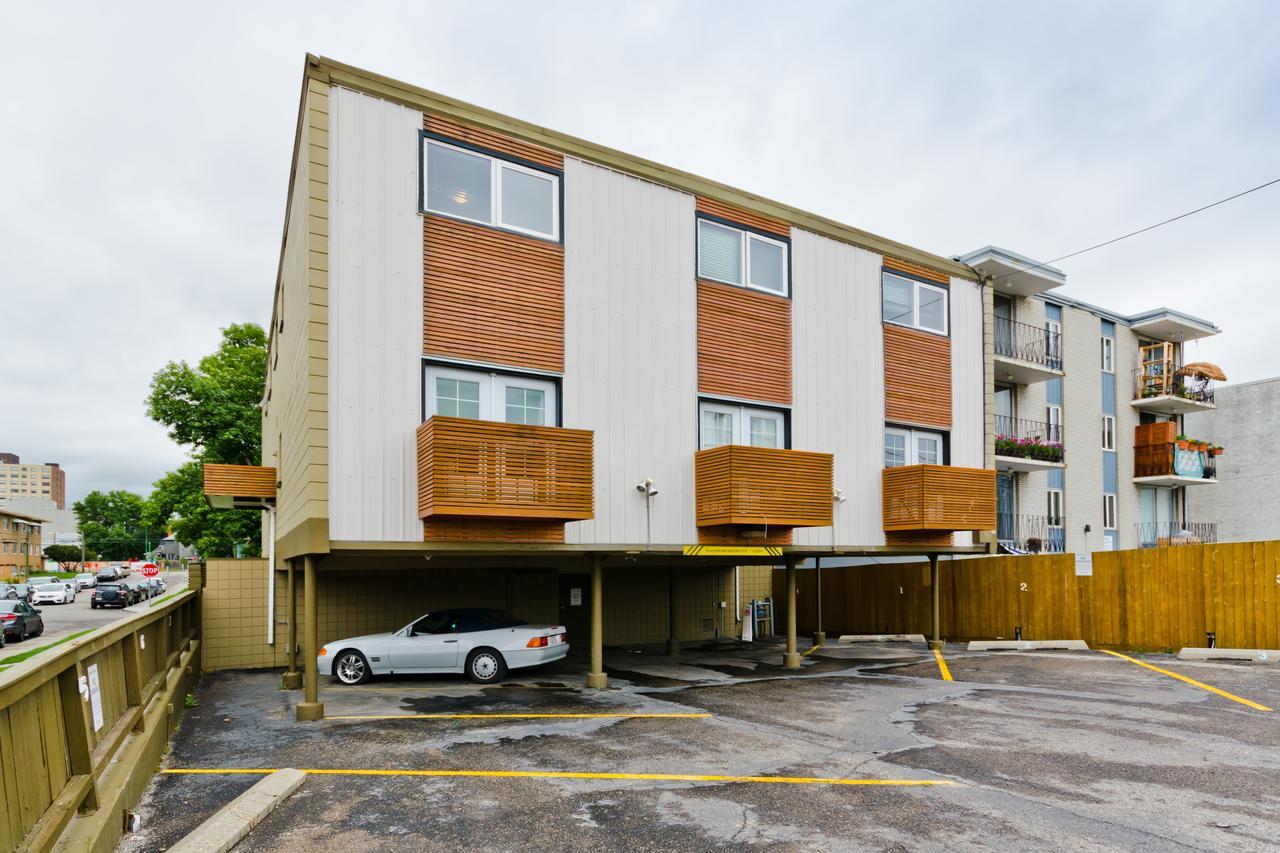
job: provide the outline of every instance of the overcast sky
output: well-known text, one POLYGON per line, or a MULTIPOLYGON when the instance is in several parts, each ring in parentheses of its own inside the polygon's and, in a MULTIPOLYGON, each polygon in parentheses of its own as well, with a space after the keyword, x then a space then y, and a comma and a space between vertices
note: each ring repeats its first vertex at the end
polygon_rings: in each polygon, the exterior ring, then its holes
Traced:
MULTIPOLYGON (((195 360, 212 349, 227 323, 269 320, 304 53, 315 52, 712 178, 949 256, 992 243, 1038 259, 1051 259, 1280 176, 1280 2, 864 3, 631 2, 206 4, 8 3, 0 17, 0 344, 0 450, 66 466, 71 500, 96 487, 142 491, 184 457, 142 410, 151 374, 170 359, 195 360)), ((1215 321, 1225 333, 1188 349, 1188 359, 1217 361, 1234 382, 1279 375, 1280 185, 1165 228, 1064 263, 1068 295, 1127 313, 1165 305, 1215 321)))

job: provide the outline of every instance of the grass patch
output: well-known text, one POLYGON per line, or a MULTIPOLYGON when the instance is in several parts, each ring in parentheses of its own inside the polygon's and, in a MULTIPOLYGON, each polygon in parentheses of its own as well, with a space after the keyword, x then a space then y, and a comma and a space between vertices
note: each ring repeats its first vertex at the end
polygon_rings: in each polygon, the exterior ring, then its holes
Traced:
POLYGON ((167 594, 157 599, 150 600, 149 607, 153 607, 162 603, 186 591, 187 589, 183 588, 167 594))
POLYGON ((89 628, 66 636, 46 645, 26 650, 17 654, 0 659, 0 665, 12 665, 26 660, 34 655, 72 640, 96 630, 96 628, 89 628))

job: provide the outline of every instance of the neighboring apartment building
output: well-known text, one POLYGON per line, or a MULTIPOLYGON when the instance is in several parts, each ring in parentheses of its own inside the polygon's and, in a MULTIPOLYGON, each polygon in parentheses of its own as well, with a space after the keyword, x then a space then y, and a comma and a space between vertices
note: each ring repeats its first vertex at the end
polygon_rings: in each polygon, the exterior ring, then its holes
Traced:
POLYGON ((994 400, 999 538, 1003 551, 1089 552, 1216 540, 1216 525, 1196 511, 1190 493, 1218 492, 1214 449, 1179 445, 1178 437, 1204 438, 1182 420, 1194 413, 1214 410, 1216 365, 1185 362, 1185 344, 1220 333, 1215 324, 1166 308, 1125 316, 1069 298, 1056 291, 1067 279, 1062 271, 998 247, 987 247, 959 258, 992 280, 994 296, 994 374, 990 387, 994 400))
POLYGON ((44 562, 41 541, 41 526, 43 519, 0 507, 0 578, 31 574, 43 570, 44 562))
POLYGON ((65 473, 57 462, 37 464, 22 464, 17 454, 7 453, 0 453, 0 500, 10 497, 26 497, 45 498, 53 500, 58 510, 64 510, 66 493, 65 473))
POLYGON ((1212 490, 1197 490, 1188 493, 1188 512, 1191 517, 1216 524, 1219 541, 1263 541, 1280 539, 1280 512, 1276 512, 1276 496, 1280 491, 1280 455, 1275 452, 1275 420, 1280 408, 1280 376, 1268 379, 1219 387, 1215 394, 1216 409, 1186 416, 1186 434, 1203 438, 1224 448, 1224 453, 1216 459, 1217 475, 1223 487, 1212 490))
MULTIPOLYGON (((263 407, 263 467, 206 466, 206 491, 213 505, 269 507, 266 538, 276 560, 305 575, 306 664, 318 642, 402 626, 428 606, 504 606, 530 619, 565 624, 576 647, 591 649, 590 685, 604 686, 601 645, 707 640, 735 632, 747 601, 769 595, 771 567, 743 568, 745 562, 788 564, 821 555, 985 553, 995 528, 994 474, 984 420, 984 327, 991 305, 972 268, 950 260, 723 185, 324 59, 308 57, 271 327, 270 366, 263 407)), ((309 671, 302 720, 322 714, 309 671)), ((297 626, 291 598, 269 619, 297 626)), ((792 620, 786 665, 799 667, 792 620)))
POLYGON ((80 544, 81 538, 78 531, 78 521, 73 509, 59 509, 51 498, 35 497, 0 497, 0 511, 8 510, 42 519, 40 539, 42 548, 57 544, 80 544))

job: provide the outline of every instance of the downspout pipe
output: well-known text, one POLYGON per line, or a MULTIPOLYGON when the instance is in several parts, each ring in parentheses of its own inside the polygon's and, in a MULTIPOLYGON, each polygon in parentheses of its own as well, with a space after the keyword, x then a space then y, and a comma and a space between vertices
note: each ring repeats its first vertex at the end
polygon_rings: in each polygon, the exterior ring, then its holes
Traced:
POLYGON ((267 505, 266 508, 268 515, 267 603, 267 634, 266 641, 269 646, 274 646, 275 638, 275 618, 276 608, 275 573, 276 525, 276 510, 274 506, 267 505))

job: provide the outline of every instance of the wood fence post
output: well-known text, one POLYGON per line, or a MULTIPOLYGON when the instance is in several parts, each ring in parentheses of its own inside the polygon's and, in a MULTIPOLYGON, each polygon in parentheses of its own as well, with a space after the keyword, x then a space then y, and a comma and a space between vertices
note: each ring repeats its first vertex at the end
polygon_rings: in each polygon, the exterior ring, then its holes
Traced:
POLYGON ((88 776, 90 783, 85 796, 78 808, 83 813, 91 813, 97 810, 99 803, 93 764, 92 718, 87 695, 82 696, 80 692, 80 679, 86 678, 84 663, 78 662, 73 666, 69 667, 57 676, 67 741, 70 774, 88 776))

